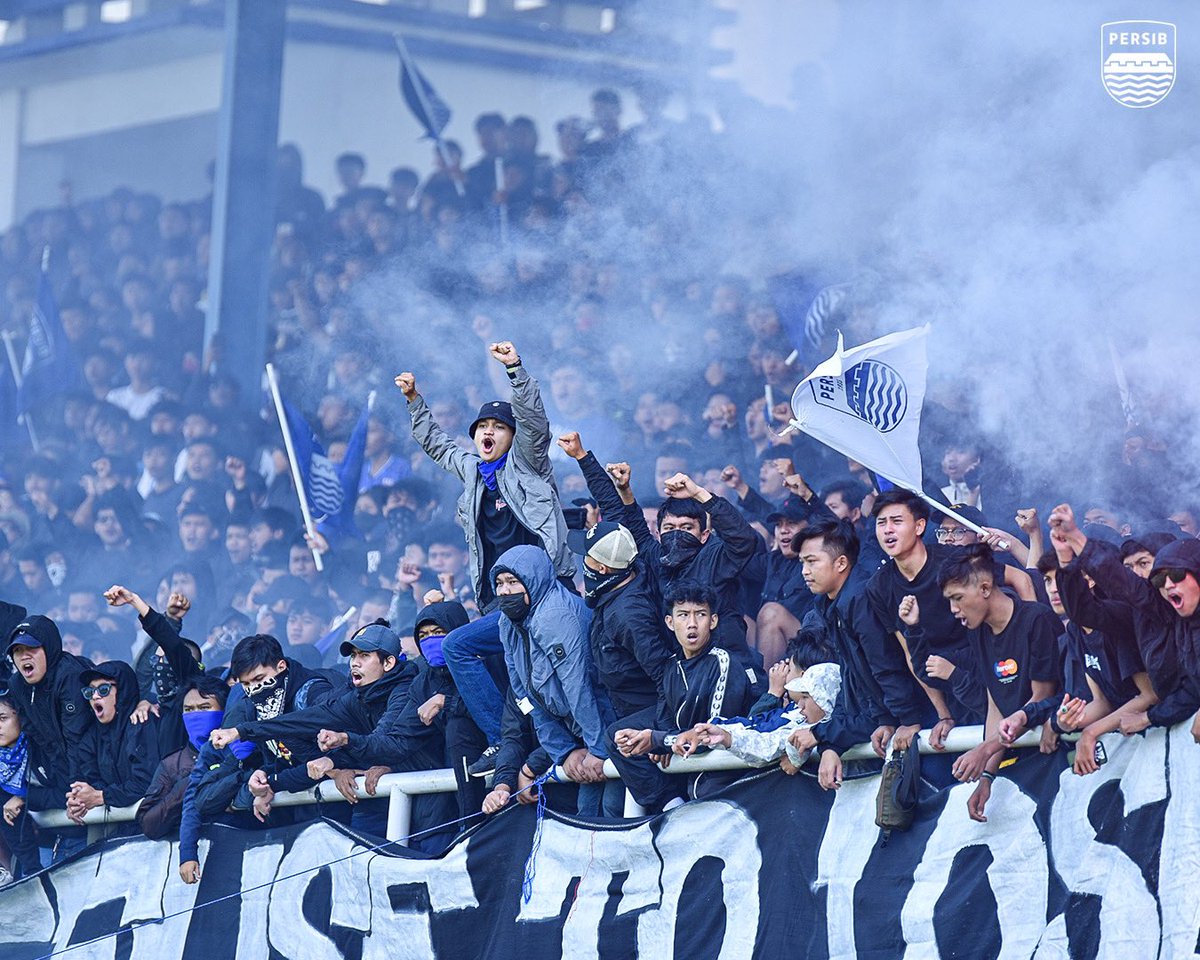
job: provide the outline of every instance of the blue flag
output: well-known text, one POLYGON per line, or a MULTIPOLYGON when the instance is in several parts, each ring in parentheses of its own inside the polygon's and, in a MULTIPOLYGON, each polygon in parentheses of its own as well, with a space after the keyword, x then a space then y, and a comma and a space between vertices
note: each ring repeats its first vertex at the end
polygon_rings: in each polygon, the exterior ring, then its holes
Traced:
POLYGON ((408 56, 402 41, 396 38, 400 57, 400 88, 405 101, 414 117, 423 128, 428 139, 439 140, 451 117, 451 110, 408 56))
POLYGON ((319 528, 328 539, 340 534, 358 537, 360 533, 354 520, 355 508, 364 461, 370 406, 369 402, 364 408, 348 440, 343 460, 335 467, 341 489, 342 505, 338 512, 329 515, 319 528))
POLYGON ((40 276, 36 304, 31 320, 22 369, 22 382, 18 396, 18 410, 24 415, 40 407, 54 397, 74 390, 81 382, 80 368, 63 329, 47 273, 43 271, 40 276))
POLYGON ((335 465, 327 456, 323 447, 300 411, 287 401, 282 400, 293 448, 314 523, 339 514, 343 505, 343 490, 335 465))

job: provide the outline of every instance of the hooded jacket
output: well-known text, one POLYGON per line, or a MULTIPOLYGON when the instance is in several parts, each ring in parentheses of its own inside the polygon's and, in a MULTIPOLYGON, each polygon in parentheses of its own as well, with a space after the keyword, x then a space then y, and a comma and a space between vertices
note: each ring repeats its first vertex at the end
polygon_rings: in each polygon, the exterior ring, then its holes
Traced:
POLYGON ((664 621, 659 615, 658 606, 641 563, 635 560, 633 581, 602 594, 592 608, 590 644, 599 679, 605 688, 619 716, 628 716, 656 703, 662 678, 672 658, 664 621))
MULTIPOLYGON (((414 708, 408 716, 409 691, 417 672, 415 664, 399 659, 394 667, 373 683, 354 688, 325 702, 269 720, 238 723, 237 728, 241 739, 259 742, 272 739, 294 741, 314 739, 322 728, 347 733, 350 743, 332 755, 340 767, 367 768, 374 765, 403 766, 417 754, 428 755, 434 767, 441 763, 441 752, 432 748, 432 741, 439 739, 436 731, 420 722, 414 708)), ((303 784, 281 784, 281 789, 297 789, 315 782, 307 778, 303 784)))
MULTIPOLYGON (((84 779, 81 758, 81 744, 92 722, 92 712, 81 696, 81 673, 93 666, 89 660, 64 652, 58 626, 47 617, 35 616, 21 623, 30 625, 41 639, 47 665, 45 675, 38 684, 29 685, 17 671, 10 680, 10 694, 16 703, 31 746, 30 770, 36 773, 43 789, 31 788, 30 805, 32 809, 64 807, 66 792, 74 781, 84 779)), ((11 644, 20 625, 8 636, 11 644)))
POLYGON ((83 780, 103 792, 106 807, 121 807, 133 804, 145 796, 159 761, 157 718, 152 715, 144 722, 135 725, 129 719, 140 698, 136 677, 131 666, 121 661, 110 661, 97 666, 95 671, 116 681, 115 717, 105 725, 97 720, 89 704, 77 693, 92 721, 80 747, 83 780))
POLYGON ((160 752, 165 756, 187 745, 187 734, 182 721, 182 701, 184 689, 192 678, 203 673, 202 665, 196 661, 173 621, 151 607, 144 616, 139 617, 142 628, 152 641, 149 647, 150 657, 156 657, 154 646, 161 648, 176 685, 173 693, 168 698, 158 697, 160 709, 159 724, 160 752))
MULTIPOLYGON (((443 707, 434 718, 432 725, 445 736, 447 720, 464 720, 473 724, 468 710, 458 691, 449 668, 445 665, 433 666, 427 662, 413 681, 409 696, 416 711, 430 698, 439 694, 444 697, 443 707)), ((469 624, 469 618, 463 605, 455 600, 430 604, 422 608, 415 621, 414 630, 418 630, 423 623, 434 622, 445 636, 458 627, 469 624)))
MULTIPOLYGON (((322 755, 314 740, 318 727, 311 736, 297 733, 279 737, 269 737, 264 747, 262 768, 266 773, 273 790, 296 790, 312 784, 306 769, 307 762, 322 755)), ((286 691, 282 711, 276 720, 325 702, 343 691, 334 688, 325 672, 308 668, 292 658, 286 657, 287 671, 286 691)), ((243 726, 256 722, 255 705, 247 698, 235 699, 232 694, 226 708, 225 725, 242 730, 243 726)), ((234 806, 240 809, 248 809, 254 800, 243 785, 234 806)))
MULTIPOLYGON (((512 410, 517 423, 514 439, 505 466, 496 473, 498 491, 519 523, 538 538, 553 562, 557 577, 574 578, 576 561, 567 543, 567 530, 548 454, 550 443, 550 427, 537 384, 521 365, 508 370, 512 388, 512 410)), ((466 533, 470 572, 476 596, 483 596, 483 550, 479 528, 485 485, 478 468, 481 459, 478 454, 465 451, 437 425, 424 399, 418 395, 407 404, 414 438, 435 463, 464 482, 464 489, 458 501, 457 518, 466 533)))
POLYGON ((530 599, 530 611, 520 624, 503 615, 499 619, 500 635, 512 689, 517 701, 529 703, 539 740, 555 762, 560 762, 583 742, 594 757, 607 758, 608 752, 604 736, 607 725, 615 720, 614 711, 596 675, 588 641, 591 613, 584 602, 557 581, 554 567, 545 552, 533 546, 517 546, 505 552, 491 571, 493 582, 500 573, 513 574, 525 587, 530 599))
MULTIPOLYGON (((1152 584, 1125 568, 1116 547, 1090 537, 1077 561, 1110 599, 1124 602, 1131 608, 1136 640, 1147 673, 1160 702, 1149 708, 1147 715, 1154 726, 1169 726, 1195 715, 1200 706, 1200 610, 1186 618, 1180 617, 1152 584)), ((1187 570, 1200 581, 1200 540, 1184 540, 1166 545, 1155 556, 1153 571, 1175 568, 1187 570)))

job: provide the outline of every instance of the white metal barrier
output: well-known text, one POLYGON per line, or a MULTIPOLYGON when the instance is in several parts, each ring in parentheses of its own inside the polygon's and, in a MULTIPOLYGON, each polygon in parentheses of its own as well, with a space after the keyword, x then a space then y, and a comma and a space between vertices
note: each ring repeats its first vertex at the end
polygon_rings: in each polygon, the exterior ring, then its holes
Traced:
MULTIPOLYGON (((411 824, 412 798, 419 795, 456 792, 457 785, 453 769, 435 770, 388 774, 380 778, 375 797, 387 797, 389 802, 386 838, 406 846, 411 824)), ((686 775, 698 772, 763 769, 748 764, 725 750, 716 750, 688 758, 672 757, 666 773, 686 775)), ((331 780, 324 780, 311 790, 276 794, 272 805, 280 807, 311 805, 320 802, 346 802, 331 780)), ((109 808, 98 807, 88 811, 82 820, 89 828, 89 841, 100 838, 105 825, 133 821, 140 803, 125 807, 109 808)), ((952 728, 941 753, 962 753, 980 744, 983 734, 981 725, 952 728)), ((76 825, 62 809, 32 813, 38 825, 52 829, 76 825)), ((845 752, 842 759, 849 760, 876 758, 870 744, 861 744, 845 752)), ((1039 730, 1029 731, 1012 745, 1017 748, 1038 747, 1040 739, 1039 730)), ((644 813, 626 790, 625 816, 640 816, 644 813)), ((929 731, 922 731, 918 749, 924 754, 936 754, 929 741, 929 731)), ((608 779, 620 779, 620 774, 611 760, 606 760, 604 769, 608 779)), ((356 793, 360 799, 374 799, 364 791, 363 778, 359 777, 356 783, 356 793)), ((570 779, 560 766, 555 769, 555 779, 566 782, 570 779)))

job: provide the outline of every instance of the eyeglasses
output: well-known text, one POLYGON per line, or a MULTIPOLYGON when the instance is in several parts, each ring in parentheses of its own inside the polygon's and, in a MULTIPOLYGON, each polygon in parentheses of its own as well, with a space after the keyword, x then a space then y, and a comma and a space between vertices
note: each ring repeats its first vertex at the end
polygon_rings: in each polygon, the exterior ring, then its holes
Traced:
POLYGON ((935 532, 936 539, 939 541, 950 541, 962 539, 971 532, 963 527, 938 527, 935 532))
POLYGON ((1189 571, 1178 568, 1165 568, 1154 572, 1150 578, 1151 584, 1157 589, 1162 589, 1169 579, 1174 584, 1179 584, 1183 582, 1188 575, 1189 571))
POLYGON ((275 686, 278 680, 278 674, 258 681, 247 683, 243 682, 242 685, 247 696, 252 696, 264 690, 269 689, 275 686))
POLYGON ((108 696, 115 688, 115 683, 103 683, 94 687, 89 686, 82 688, 82 695, 85 700, 90 701, 94 698, 103 698, 108 696))

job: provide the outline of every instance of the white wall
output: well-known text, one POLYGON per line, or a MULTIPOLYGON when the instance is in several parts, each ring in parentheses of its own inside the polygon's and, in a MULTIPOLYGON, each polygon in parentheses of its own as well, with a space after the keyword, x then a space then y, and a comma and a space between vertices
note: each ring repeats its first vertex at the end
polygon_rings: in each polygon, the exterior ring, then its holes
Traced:
MULTIPOLYGON (((104 193, 119 185, 143 186, 172 199, 190 199, 204 192, 203 167, 215 155, 216 117, 221 95, 221 54, 212 50, 215 35, 164 31, 155 58, 130 43, 126 57, 114 48, 122 42, 55 54, 53 58, 33 59, 18 76, 0 73, 0 230, 33 209, 56 201, 58 180, 71 177, 80 199, 104 193), (25 97, 19 139, 5 134, 16 131, 21 97, 25 97)), ((306 180, 329 198, 338 192, 332 160, 342 151, 355 150, 367 158, 369 183, 384 183, 391 168, 407 164, 423 174, 431 168, 432 146, 424 140, 398 89, 398 57, 389 51, 366 51, 307 43, 290 43, 285 53, 280 140, 297 142, 306 158, 306 180)), ((478 154, 472 125, 477 114, 494 109, 509 117, 523 112, 538 123, 542 152, 556 153, 554 121, 572 114, 587 116, 593 83, 424 57, 419 65, 454 112, 446 135, 462 143, 468 165, 478 154)), ((638 119, 629 96, 628 122, 638 119)))
MULTIPOLYGON (((285 53, 280 140, 297 142, 304 156, 306 181, 329 198, 338 191, 333 162, 338 153, 352 149, 367 158, 367 182, 382 184, 394 166, 411 166, 423 174, 431 168, 433 146, 420 138, 422 132, 400 95, 398 57, 390 52, 354 51, 305 43, 291 43, 285 53)), ((433 59, 421 59, 419 67, 453 112, 445 135, 462 143, 468 165, 479 155, 472 125, 477 114, 495 110, 508 117, 525 113, 538 123, 541 151, 557 154, 553 122, 571 114, 589 115, 589 96, 595 85, 551 77, 433 59)))

